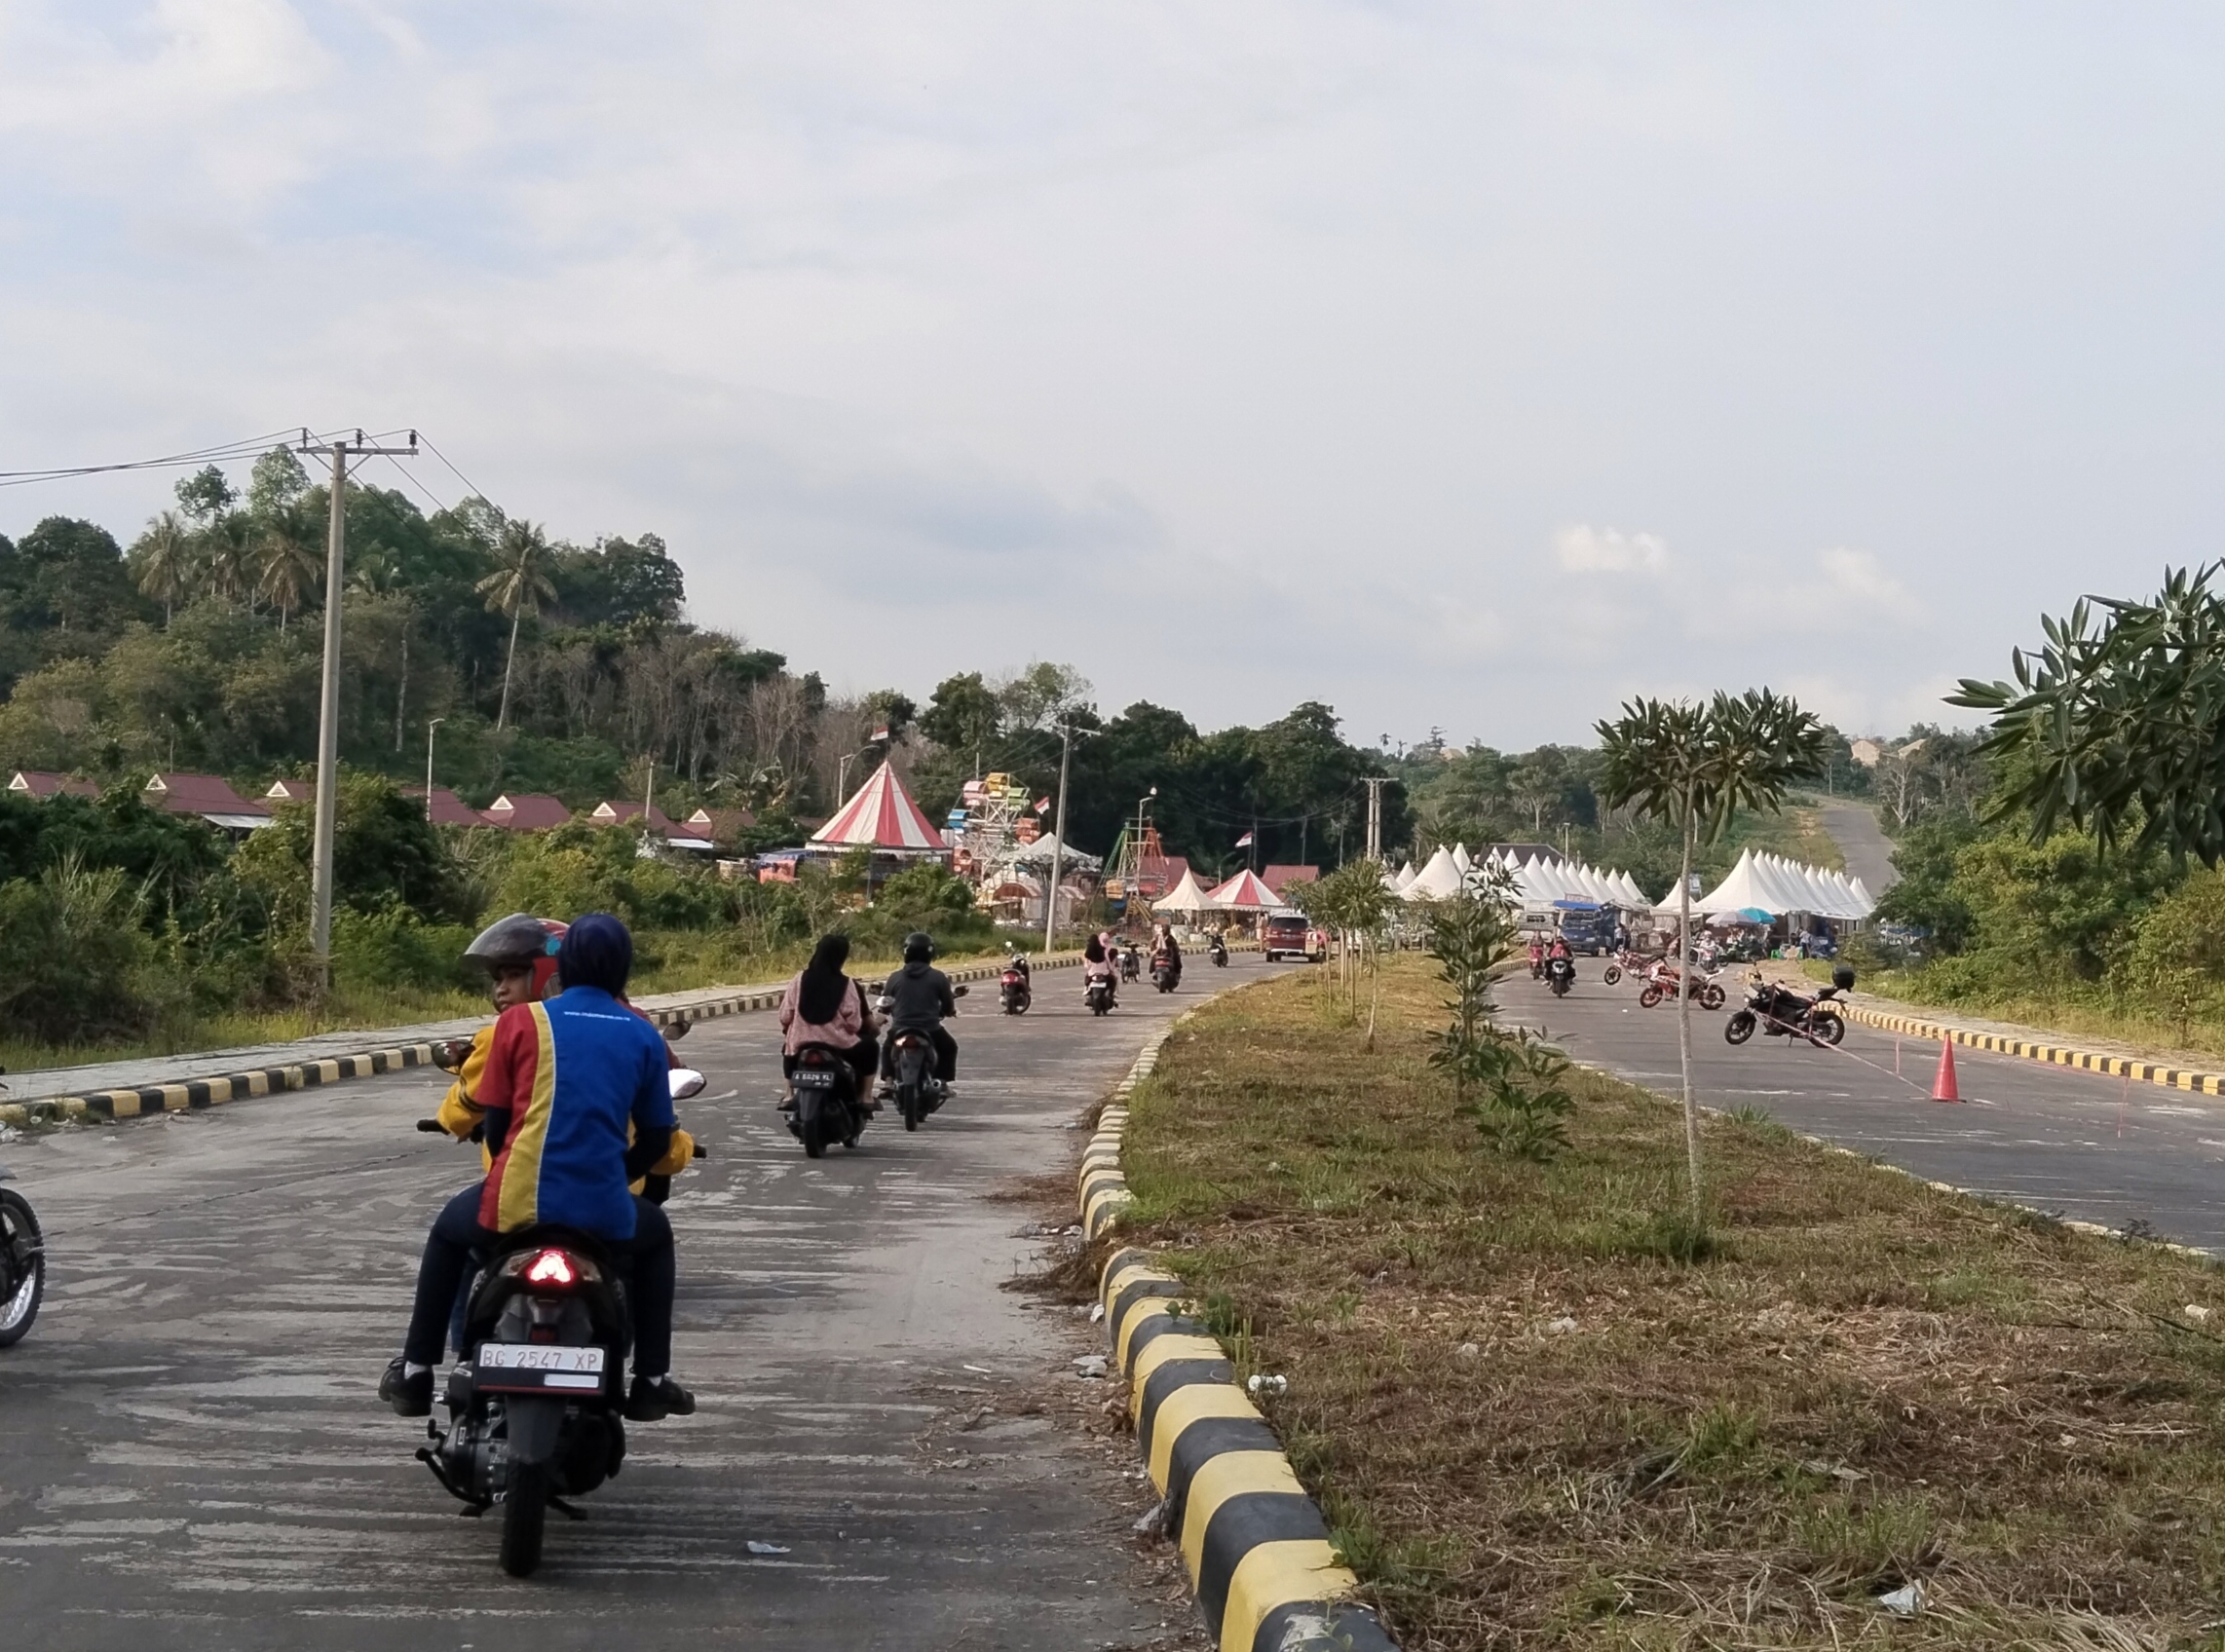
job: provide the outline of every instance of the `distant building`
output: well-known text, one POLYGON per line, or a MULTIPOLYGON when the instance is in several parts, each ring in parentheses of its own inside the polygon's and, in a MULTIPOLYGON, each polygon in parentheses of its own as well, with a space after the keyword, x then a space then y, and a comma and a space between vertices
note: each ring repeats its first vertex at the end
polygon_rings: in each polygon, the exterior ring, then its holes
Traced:
MULTIPOLYGON (((452 789, 434 787, 432 793, 432 804, 429 818, 433 824, 473 827, 489 825, 486 816, 464 804, 452 789)), ((403 796, 422 803, 426 796, 425 787, 402 787, 403 796)))
POLYGON ((600 826, 646 824, 647 828, 661 837, 670 838, 678 834, 678 829, 664 813, 652 805, 646 807, 639 803, 621 801, 604 801, 586 815, 589 823, 600 826))
POLYGON ((737 845, 743 833, 755 826, 754 815, 747 808, 713 809, 705 807, 697 809, 682 824, 688 837, 707 841, 718 847, 729 848, 737 845))
POLYGON ((170 814, 196 816, 222 830, 244 834, 272 824, 270 809, 263 802, 244 799, 220 776, 185 773, 158 773, 152 776, 141 793, 146 804, 170 814))
POLYGON ((1271 864, 1263 868, 1259 875, 1261 880, 1276 897, 1282 898, 1290 884, 1316 882, 1320 875, 1319 868, 1312 865, 1287 864, 1271 864))
POLYGON ((315 781, 281 778, 273 782, 264 795, 264 802, 272 807, 284 803, 313 803, 315 796, 315 781))
POLYGON ((7 788, 12 793, 40 800, 57 795, 67 795, 91 798, 97 797, 100 788, 93 781, 51 772, 19 770, 15 772, 7 788))
POLYGON ((483 822, 508 830, 529 831, 550 829, 570 822, 573 817, 571 810, 556 797, 541 794, 503 794, 479 815, 483 822))
POLYGON ((1851 741, 1850 752, 1853 762, 1867 769, 1875 769, 1886 753, 1884 743, 1876 738, 1865 737, 1851 741))

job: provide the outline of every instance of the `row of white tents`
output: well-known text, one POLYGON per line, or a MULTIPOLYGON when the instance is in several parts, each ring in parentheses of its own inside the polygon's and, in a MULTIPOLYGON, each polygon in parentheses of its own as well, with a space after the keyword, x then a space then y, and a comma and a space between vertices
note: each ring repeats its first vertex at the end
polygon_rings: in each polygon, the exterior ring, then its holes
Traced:
MULTIPOLYGON (((1767 851, 1758 853, 1749 848, 1716 888, 1692 900, 1691 911, 1698 916, 1755 911, 1772 917, 1800 913, 1839 920, 1862 920, 1871 916, 1876 904, 1860 878, 1809 866, 1767 851)), ((1675 917, 1680 908, 1675 890, 1653 910, 1659 917, 1675 917)))
MULTIPOLYGON (((1577 860, 1551 861, 1540 855, 1520 861, 1507 849, 1473 860, 1462 844, 1450 849, 1440 846, 1418 872, 1411 861, 1385 878, 1386 887, 1407 901, 1440 900, 1503 877, 1511 903, 1537 910, 1565 902, 1580 902, 1672 918, 1679 909, 1675 890, 1660 904, 1651 903, 1626 871, 1595 869, 1577 860)), ((1696 916, 1757 912, 1772 918, 1798 913, 1839 920, 1866 920, 1874 911, 1875 901, 1859 878, 1799 863, 1776 853, 1747 849, 1717 886, 1693 900, 1691 909, 1696 916)))

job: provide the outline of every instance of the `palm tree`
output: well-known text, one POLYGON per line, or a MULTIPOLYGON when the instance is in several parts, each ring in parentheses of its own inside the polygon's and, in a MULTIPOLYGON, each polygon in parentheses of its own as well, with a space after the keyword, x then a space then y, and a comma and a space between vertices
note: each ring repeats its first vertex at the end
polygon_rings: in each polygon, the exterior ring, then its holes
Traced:
POLYGON ((522 617, 529 611, 538 616, 542 603, 554 600, 554 588, 543 567, 550 551, 544 529, 525 521, 505 522, 495 547, 496 570, 477 582, 476 589, 487 598, 488 608, 512 620, 497 724, 498 731, 505 727, 512 678, 515 649, 522 617))
POLYGON ((317 581, 319 555, 314 525, 303 511, 290 506, 280 508, 261 524, 254 546, 258 575, 256 588, 280 608, 282 636, 291 611, 300 607, 317 581))
POLYGON ((231 512, 214 519, 198 537, 199 559, 209 591, 230 602, 251 598, 254 586, 251 522, 245 512, 231 512))
MULTIPOLYGON (((1641 699, 1626 703, 1619 721, 1596 725, 1603 743, 1602 800, 1610 808, 1634 805, 1639 812, 1678 825, 1683 840, 1679 878, 1680 978, 1688 987, 1694 967, 1691 933, 1691 872, 1696 845, 1719 841, 1740 808, 1776 809, 1793 783, 1822 775, 1829 739, 1820 720, 1789 699, 1762 689, 1734 697, 1718 691, 1707 704, 1641 699)), ((1680 1060, 1692 1231, 1696 1239, 1705 1221, 1698 1114, 1691 1077, 1690 992, 1680 991, 1678 997, 1680 1060)))
POLYGON ((145 595, 164 604, 166 629, 169 624, 175 605, 190 593, 196 563, 192 532, 174 510, 165 510, 153 518, 130 554, 138 589, 145 595))
POLYGON ((414 620, 414 601, 398 559, 384 545, 376 545, 351 563, 349 584, 369 596, 399 604, 401 612, 400 642, 395 731, 395 750, 403 751, 410 643, 414 620))

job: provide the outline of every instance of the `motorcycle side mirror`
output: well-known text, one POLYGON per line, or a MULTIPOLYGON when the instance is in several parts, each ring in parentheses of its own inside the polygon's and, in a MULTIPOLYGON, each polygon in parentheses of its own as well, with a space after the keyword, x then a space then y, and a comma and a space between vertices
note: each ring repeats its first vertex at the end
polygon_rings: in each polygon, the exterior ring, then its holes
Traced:
POLYGON ((663 1037, 669 1043, 675 1042, 684 1037, 691 1032, 693 1024, 688 1021, 683 1014, 677 1017, 674 1021, 660 1029, 663 1037))
POLYGON ((953 986, 953 997, 961 997, 967 995, 969 989, 967 985, 962 983, 953 986))
POLYGON ((459 1073, 471 1048, 469 1040, 442 1040, 430 1045, 432 1064, 452 1074, 459 1073))
POLYGON ((1842 992, 1850 992, 1855 988, 1856 974, 1851 965, 1840 963, 1834 967, 1831 978, 1832 984, 1842 992))
POLYGON ((676 1101, 684 1100, 695 1096, 704 1089, 707 1079, 701 1071, 687 1068, 671 1069, 668 1073, 671 1098, 676 1101))
POLYGON ((893 998, 886 994, 876 998, 875 1003, 876 1010, 885 1014, 892 1011, 894 1004, 893 998))

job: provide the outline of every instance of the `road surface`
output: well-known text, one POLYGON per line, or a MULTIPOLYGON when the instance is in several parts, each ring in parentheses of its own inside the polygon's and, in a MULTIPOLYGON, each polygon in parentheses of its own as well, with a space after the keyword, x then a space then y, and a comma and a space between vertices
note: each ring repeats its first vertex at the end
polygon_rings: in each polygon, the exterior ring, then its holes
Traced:
MULTIPOLYGON (((1723 1041, 1722 1024, 1741 999, 1737 977, 1724 973, 1730 1000, 1724 1011, 1692 1010, 1695 1084, 1704 1106, 1758 1108, 1792 1128, 1889 1161, 1925 1178, 2110 1228, 2150 1227, 2159 1237, 2225 1251, 2225 1100, 1957 1048, 1960 1106, 1930 1101, 1940 1044, 1879 1032, 1852 1024, 1835 1051, 1759 1034, 1739 1048, 1723 1041)), ((1633 982, 1603 986, 1600 960, 1581 957, 1570 996, 1558 1001, 1524 973, 1501 985, 1500 1002, 1514 1017, 1547 1029, 1574 1058, 1673 1096, 1679 1086, 1675 1002, 1641 1010, 1633 982)))
POLYGON ((1880 897, 1899 878, 1891 860, 1893 846, 1881 830, 1874 810, 1867 806, 1841 802, 1821 804, 1819 810, 1823 825, 1839 848, 1849 874, 1860 878, 1872 896, 1880 897))
POLYGON ((676 1371, 700 1397, 696 1416, 632 1429, 625 1472, 585 1500, 585 1523, 550 1520, 544 1571, 520 1584, 498 1571, 496 1523, 464 1517, 411 1455, 424 1431, 375 1403, 377 1374, 397 1345, 424 1228, 441 1200, 475 1173, 465 1148, 413 1131, 445 1081, 414 1071, 146 1122, 61 1132, 0 1148, 47 1224, 54 1271, 46 1309, 28 1340, 0 1355, 0 1616, 8 1645, 32 1649, 321 1648, 547 1652, 584 1647, 1095 1648, 1159 1645, 1192 1633, 1191 1612, 1148 1578, 1126 1527, 1151 1500, 1126 1452, 1092 1448, 1058 1412, 1100 1402, 1070 1365, 1097 1345, 1074 1314, 999 1288, 1043 1250, 1015 1232, 1037 1210, 1009 1196, 1016 1179, 1068 1167, 1077 1108, 1123 1074, 1148 1032, 1214 987, 1255 978, 1264 967, 1241 954, 1226 973, 1200 968, 1173 998, 1131 988, 1113 1017, 1087 1018, 1072 973, 1050 975, 1034 1013, 1005 1019, 977 994, 960 1022, 962 1092, 916 1136, 882 1115, 858 1151, 811 1163, 774 1120, 776 1029, 768 1014, 699 1024, 684 1047, 712 1082, 681 1110, 714 1154, 677 1183, 670 1207, 681 1252, 676 1371))

